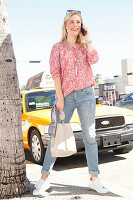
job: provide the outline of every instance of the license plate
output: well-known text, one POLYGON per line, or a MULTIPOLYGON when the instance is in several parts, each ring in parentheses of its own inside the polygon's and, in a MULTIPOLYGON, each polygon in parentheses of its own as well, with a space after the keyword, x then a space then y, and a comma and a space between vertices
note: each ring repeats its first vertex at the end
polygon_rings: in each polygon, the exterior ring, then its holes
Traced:
POLYGON ((103 146, 104 147, 116 146, 121 144, 121 135, 119 134, 114 135, 102 136, 103 146))

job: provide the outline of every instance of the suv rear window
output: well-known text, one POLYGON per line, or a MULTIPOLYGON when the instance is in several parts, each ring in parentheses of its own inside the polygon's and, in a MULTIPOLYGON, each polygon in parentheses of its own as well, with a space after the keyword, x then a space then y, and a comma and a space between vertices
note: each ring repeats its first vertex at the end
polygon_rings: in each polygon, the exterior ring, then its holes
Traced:
POLYGON ((32 111, 45 109, 50 108, 52 107, 55 101, 55 90, 51 90, 49 91, 44 91, 34 92, 26 94, 25 99, 26 112, 30 112, 32 111))

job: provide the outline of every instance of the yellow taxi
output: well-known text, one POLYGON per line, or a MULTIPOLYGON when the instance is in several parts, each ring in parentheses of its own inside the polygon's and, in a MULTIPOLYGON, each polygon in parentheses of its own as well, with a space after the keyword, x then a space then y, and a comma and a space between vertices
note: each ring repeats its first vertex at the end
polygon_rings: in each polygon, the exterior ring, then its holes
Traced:
MULTIPOLYGON (((23 91, 21 95, 22 97, 22 130, 24 145, 25 148, 31 150, 31 154, 33 159, 35 163, 41 164, 43 161, 46 149, 49 141, 48 128, 51 121, 51 109, 54 103, 55 99, 55 90, 51 88, 43 89, 34 89, 23 91)), ((132 149, 133 139, 133 111, 131 110, 110 106, 105 106, 97 103, 96 114, 96 137, 99 149, 99 151, 107 151, 112 150, 117 153, 121 153, 128 152, 132 149)), ((77 150, 80 151, 84 150, 84 144, 82 138, 82 132, 78 115, 76 109, 71 120, 71 124, 75 137, 77 146, 77 150)))
MULTIPOLYGON (((48 134, 48 128, 51 121, 51 109, 54 103, 55 99, 55 89, 49 87, 45 88, 39 87, 44 73, 40 73, 40 74, 30 78, 27 84, 27 90, 22 91, 21 95, 22 99, 22 130, 24 145, 24 147, 31 151, 31 155, 34 161, 39 164, 42 164, 47 146, 50 138, 48 134)), ((116 153, 126 153, 132 150, 133 146, 133 110, 112 106, 97 104, 96 109, 95 128, 96 126, 96 138, 99 152, 104 151, 108 151, 112 150, 116 153)), ((82 151, 85 149, 82 137, 82 132, 79 118, 76 109, 70 122, 72 127, 76 141, 77 151, 82 151)), ((45 77, 45 82, 48 77, 47 87, 50 82, 50 76, 45 77)))

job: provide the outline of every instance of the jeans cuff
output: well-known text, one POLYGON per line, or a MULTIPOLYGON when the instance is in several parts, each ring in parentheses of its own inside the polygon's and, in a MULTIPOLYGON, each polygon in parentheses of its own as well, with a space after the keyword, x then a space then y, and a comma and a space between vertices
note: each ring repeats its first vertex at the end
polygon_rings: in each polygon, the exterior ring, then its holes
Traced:
POLYGON ((89 174, 92 175, 96 175, 100 174, 100 173, 99 169, 98 171, 89 171, 89 174))
POLYGON ((41 174, 45 174, 49 175, 50 173, 50 172, 43 170, 41 170, 41 174))

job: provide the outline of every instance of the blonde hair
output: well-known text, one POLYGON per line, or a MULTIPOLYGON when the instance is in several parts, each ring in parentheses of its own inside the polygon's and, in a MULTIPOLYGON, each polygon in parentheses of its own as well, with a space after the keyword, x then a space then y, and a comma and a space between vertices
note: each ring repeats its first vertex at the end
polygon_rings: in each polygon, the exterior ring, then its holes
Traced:
MULTIPOLYGON (((71 12, 65 16, 64 21, 62 28, 62 31, 61 42, 65 42, 67 39, 67 33, 66 26, 67 22, 70 18, 71 16, 75 15, 75 14, 79 16, 81 20, 81 23, 83 23, 83 18, 82 20, 81 14, 76 11, 73 11, 71 12)), ((82 45, 82 41, 81 38, 82 36, 80 32, 79 35, 77 37, 77 41, 76 42, 80 45, 82 45)))

